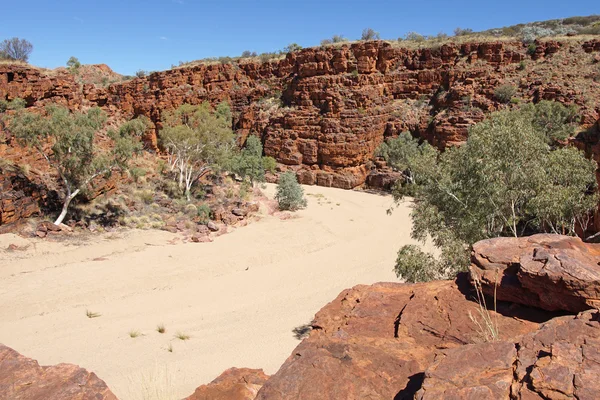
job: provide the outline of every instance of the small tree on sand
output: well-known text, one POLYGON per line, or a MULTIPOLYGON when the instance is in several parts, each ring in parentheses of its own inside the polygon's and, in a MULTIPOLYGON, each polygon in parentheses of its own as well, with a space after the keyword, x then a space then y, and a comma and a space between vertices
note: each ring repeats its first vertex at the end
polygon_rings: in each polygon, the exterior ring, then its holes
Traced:
POLYGON ((227 103, 221 103, 214 111, 207 102, 197 106, 185 104, 175 110, 167 112, 163 115, 164 128, 160 133, 162 144, 169 154, 171 170, 177 171, 176 179, 180 188, 185 190, 187 200, 191 201, 191 189, 195 181, 210 170, 222 167, 227 164, 235 146, 234 135, 231 128, 231 112, 227 103))
MULTIPOLYGON (((9 128, 19 143, 34 149, 42 155, 47 162, 58 174, 64 186, 63 204, 62 211, 54 223, 58 226, 64 220, 71 202, 76 196, 86 189, 92 180, 99 176, 108 176, 116 169, 125 169, 131 156, 142 147, 131 135, 131 130, 123 129, 117 131, 109 131, 108 136, 113 142, 110 150, 104 152, 96 146, 95 139, 99 132, 103 127, 106 120, 106 114, 96 107, 84 112, 71 113, 67 108, 51 105, 46 108, 46 115, 22 109, 9 119, 9 128)), ((124 125, 128 126, 134 123, 124 125)))
POLYGON ((277 187, 275 198, 278 202, 280 210, 289 210, 293 211, 305 207, 307 203, 305 198, 303 189, 298 182, 295 174, 289 171, 280 175, 277 187))

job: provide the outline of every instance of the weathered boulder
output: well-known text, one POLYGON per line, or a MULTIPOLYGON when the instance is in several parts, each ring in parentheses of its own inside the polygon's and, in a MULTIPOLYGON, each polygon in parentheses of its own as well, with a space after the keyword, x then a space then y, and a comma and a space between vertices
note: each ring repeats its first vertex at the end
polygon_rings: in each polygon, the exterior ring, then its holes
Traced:
POLYGON ((594 307, 600 307, 600 244, 584 243, 580 238, 546 234, 539 234, 528 237, 516 238, 497 238, 481 241, 473 245, 472 262, 470 267, 471 279, 479 279, 485 293, 491 295, 495 292, 498 300, 509 301, 553 311, 562 310, 576 313, 594 307))
POLYGON ((0 344, 0 400, 39 400, 43 399, 62 400, 117 400, 116 396, 110 391, 106 384, 93 373, 72 364, 60 364, 52 366, 40 366, 36 361, 23 356, 14 350, 10 348, 0 344))
MULTIPOLYGON (((468 299, 468 290, 460 278, 457 282, 441 281, 418 284, 381 283, 370 286, 360 285, 343 292, 317 314, 312 324, 312 333, 293 352, 277 373, 270 378, 258 393, 257 399, 410 399, 420 387, 424 372, 445 350, 483 341, 483 335, 471 317, 477 318, 478 304, 468 299)), ((501 338, 509 340, 537 329, 538 323, 526 321, 547 320, 549 315, 540 310, 501 304, 497 314, 491 311, 493 317, 497 319, 501 338)))
POLYGON ((526 335, 516 342, 505 341, 464 346, 446 351, 444 357, 427 369, 422 387, 415 397, 420 400, 449 399, 539 399, 600 399, 600 319, 597 311, 586 311, 577 316, 558 317, 542 325, 539 330, 526 335))
POLYGON ((254 400, 259 390, 269 377, 264 373, 262 369, 235 368, 231 368, 223 372, 223 373, 209 384, 198 387, 193 394, 184 400, 254 400))

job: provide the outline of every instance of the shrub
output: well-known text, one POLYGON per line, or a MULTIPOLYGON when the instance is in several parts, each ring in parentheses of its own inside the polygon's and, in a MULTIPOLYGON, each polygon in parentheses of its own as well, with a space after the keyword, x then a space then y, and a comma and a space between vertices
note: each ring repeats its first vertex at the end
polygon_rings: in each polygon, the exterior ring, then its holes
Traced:
POLYGON ((509 84, 505 84, 496 88, 494 92, 494 96, 496 99, 498 101, 505 104, 509 103, 514 95, 516 94, 517 88, 514 86, 509 84))
POLYGON ((430 281, 438 278, 437 268, 437 262, 432 255, 424 252, 417 245, 405 245, 399 250, 394 268, 394 270, 398 278, 402 278, 411 283, 430 281))
POLYGON ((71 56, 67 62, 66 64, 68 68, 71 72, 74 72, 78 70, 81 66, 81 64, 77 58, 73 56, 71 56))
MULTIPOLYGON (((468 265, 470 245, 480 240, 500 236, 522 236, 538 232, 548 232, 574 235, 578 227, 586 231, 590 213, 597 208, 598 198, 596 178, 596 162, 585 158, 584 153, 573 147, 560 147, 558 141, 574 131, 576 111, 565 107, 559 103, 542 102, 524 106, 520 109, 500 111, 470 128, 467 142, 462 146, 448 149, 441 153, 427 143, 418 144, 418 140, 402 137, 385 149, 384 155, 390 164, 412 178, 405 183, 399 182, 392 192, 397 202, 407 194, 406 186, 411 187, 414 201, 411 217, 413 221, 412 237, 423 242, 429 237, 441 252, 440 260, 435 265, 435 276, 450 277, 458 270, 468 265)), ((399 268, 412 279, 423 279, 430 275, 431 259, 418 254, 414 249, 406 249, 399 258, 402 263, 399 268), (426 271, 410 274, 417 262, 421 262, 426 271)))
POLYGON ((20 61, 27 62, 31 53, 33 49, 33 45, 28 41, 24 39, 20 39, 16 37, 12 37, 14 38, 4 40, 0 44, 0 54, 3 58, 20 61))
POLYGON ((136 71, 135 75, 137 76, 135 77, 141 78, 145 77, 147 75, 147 71, 143 70, 139 69, 141 70, 136 71))
POLYGON ((262 162, 263 168, 266 172, 275 173, 277 165, 275 158, 268 156, 262 158, 262 162))
POLYGON ((457 36, 462 36, 469 35, 473 33, 473 30, 469 28, 465 28, 465 29, 458 27, 454 30, 454 35, 457 36))
POLYGON ((371 28, 366 28, 362 31, 361 40, 366 41, 379 40, 380 36, 378 32, 377 32, 371 28))
POLYGON ((426 37, 416 32, 408 32, 405 36, 405 40, 418 42, 422 42, 426 40, 426 37))
POLYGON ((278 202, 280 210, 289 210, 293 211, 305 207, 307 203, 304 197, 304 190, 298 182, 295 173, 289 171, 280 175, 277 187, 275 198, 278 202))
POLYGON ((302 46, 301 46, 296 43, 292 43, 290 44, 284 48, 284 52, 286 53, 290 53, 301 50, 302 48, 302 46))
POLYGON ((325 39, 321 41, 321 45, 327 45, 329 44, 346 42, 349 40, 342 35, 333 35, 332 38, 328 39, 325 39))
POLYGON ((246 50, 242 52, 241 57, 244 58, 256 57, 257 55, 257 53, 256 52, 252 52, 248 50, 246 50))
POLYGON ((527 54, 531 56, 532 56, 536 53, 537 49, 537 45, 534 43, 530 43, 528 46, 527 50, 527 54))
POLYGON ((197 207, 197 215, 199 218, 201 223, 208 223, 210 220, 211 215, 211 211, 210 207, 206 204, 202 204, 197 207))
POLYGON ((3 113, 8 110, 19 110, 25 108, 26 104, 26 101, 20 98, 16 98, 12 101, 0 100, 0 113, 3 113))

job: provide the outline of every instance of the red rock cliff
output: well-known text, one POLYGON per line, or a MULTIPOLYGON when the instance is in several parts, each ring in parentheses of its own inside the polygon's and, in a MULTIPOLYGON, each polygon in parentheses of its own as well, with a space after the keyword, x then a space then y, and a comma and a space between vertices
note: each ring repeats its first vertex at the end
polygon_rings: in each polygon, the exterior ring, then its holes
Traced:
MULTIPOLYGON (((501 107, 494 99, 494 88, 507 82, 518 87, 517 97, 524 101, 551 99, 581 106, 583 125, 592 126, 600 117, 600 79, 597 61, 600 41, 581 42, 575 39, 561 42, 549 41, 537 43, 535 53, 519 42, 445 44, 436 48, 408 49, 382 41, 347 44, 337 47, 311 48, 289 54, 282 60, 263 63, 247 61, 231 64, 200 65, 154 73, 147 77, 111 84, 107 88, 77 83, 74 76, 63 70, 48 72, 25 66, 0 65, 0 99, 25 98, 30 106, 41 106, 48 102, 58 102, 74 109, 97 104, 118 117, 149 116, 160 129, 160 112, 187 103, 230 101, 234 114, 234 127, 242 143, 250 133, 261 137, 266 155, 274 156, 283 168, 297 171, 302 183, 349 188, 363 184, 372 168, 373 153, 384 138, 408 130, 440 147, 465 141, 468 127, 484 118, 485 114, 501 107)), ((156 132, 147 137, 149 146, 157 146, 156 132)))

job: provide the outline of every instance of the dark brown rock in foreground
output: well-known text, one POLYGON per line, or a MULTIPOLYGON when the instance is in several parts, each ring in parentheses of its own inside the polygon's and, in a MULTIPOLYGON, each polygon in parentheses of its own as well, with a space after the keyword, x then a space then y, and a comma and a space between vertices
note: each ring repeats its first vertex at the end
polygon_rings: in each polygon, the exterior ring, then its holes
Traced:
POLYGON ((253 400, 256 396, 259 390, 269 377, 264 373, 262 369, 234 368, 230 368, 223 373, 209 384, 198 387, 193 395, 189 396, 184 400, 253 400))
POLYGON ((600 325, 598 312, 587 311, 577 316, 569 316, 556 318, 542 325, 539 330, 526 335, 516 343, 506 341, 465 346, 447 351, 446 356, 429 368, 426 372, 422 388, 416 396, 419 400, 456 399, 566 399, 592 400, 600 398, 600 325))
POLYGON ((472 262, 470 270, 473 279, 479 279, 486 293, 493 296, 495 283, 497 283, 497 299, 541 308, 549 311, 562 310, 575 313, 600 306, 600 244, 584 243, 580 238, 546 234, 539 234, 528 237, 516 238, 498 238, 481 241, 473 245, 472 262))
POLYGON ((72 364, 60 364, 52 366, 41 366, 34 360, 23 356, 14 350, 10 348, 0 344, 0 400, 113 400, 117 399, 104 382, 93 373, 72 364))
MULTIPOLYGON (((277 373, 270 378, 258 393, 257 399, 410 399, 420 387, 425 370, 448 350, 483 341, 483 334, 468 314, 478 319, 477 304, 466 297, 466 289, 451 281, 439 281, 420 284, 381 283, 370 286, 360 285, 343 292, 316 315, 311 335, 296 348, 277 373)), ((538 323, 525 321, 544 320, 549 317, 547 313, 519 306, 506 307, 502 305, 499 310, 506 315, 491 313, 497 318, 501 337, 507 341, 538 329, 538 323)))

